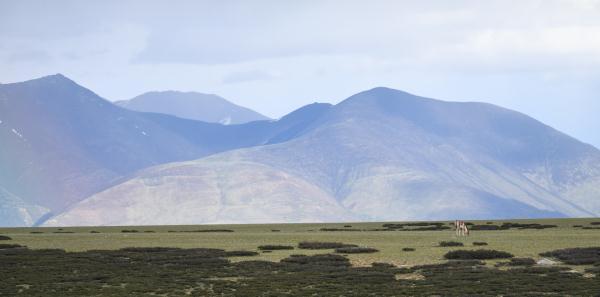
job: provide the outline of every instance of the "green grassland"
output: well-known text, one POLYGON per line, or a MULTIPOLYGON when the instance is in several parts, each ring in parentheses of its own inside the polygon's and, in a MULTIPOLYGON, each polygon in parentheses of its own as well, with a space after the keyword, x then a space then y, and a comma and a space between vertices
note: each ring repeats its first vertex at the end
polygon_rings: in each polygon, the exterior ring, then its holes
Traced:
MULTIPOLYGON (((296 246, 300 241, 329 241, 355 244, 379 249, 379 253, 348 255, 353 265, 369 265, 374 262, 384 262, 399 265, 417 265, 443 262, 443 254, 452 248, 438 248, 438 242, 451 240, 463 242, 465 247, 457 247, 453 249, 475 249, 473 242, 487 242, 489 248, 510 252, 517 257, 530 257, 539 260, 541 252, 564 248, 600 246, 600 230, 573 228, 574 225, 587 225, 600 219, 545 219, 543 220, 515 220, 491 221, 495 224, 506 222, 552 224, 559 227, 539 230, 533 229, 520 230, 516 229, 493 231, 472 231, 469 237, 456 237, 452 230, 434 231, 320 231, 321 228, 355 229, 366 230, 381 228, 383 223, 337 223, 291 224, 229 225, 96 227, 36 228, 0 228, 0 234, 7 235, 13 238, 12 242, 27 246, 32 249, 54 248, 69 251, 83 251, 95 249, 107 249, 112 250, 127 247, 168 247, 191 248, 215 248, 227 250, 242 250, 257 251, 258 246, 267 244, 290 245, 296 246), (218 229, 232 230, 235 232, 188 232, 199 230, 220 230, 218 229), (416 248, 414 252, 405 252, 401 250, 406 247, 416 248), (122 230, 137 230, 137 233, 122 233, 122 230), (55 232, 75 232, 73 233, 53 233, 55 232), (93 230, 101 233, 89 233, 93 230)), ((278 261, 290 255, 300 253, 298 249, 292 250, 279 250, 268 253, 262 253, 254 258, 258 260, 278 261)), ((323 250, 301 250, 302 254, 312 254, 323 253, 323 250)), ((471 221, 476 224, 485 224, 489 221, 471 221)))
POLYGON ((229 225, 93 227, 47 228, 0 228, 0 235, 9 238, 0 241, 0 296, 179 296, 184 295, 205 296, 492 296, 597 296, 600 292, 600 219, 549 219, 537 220, 471 221, 473 225, 499 227, 512 223, 513 227, 496 230, 474 231, 467 237, 456 237, 449 222, 433 222, 390 227, 388 223, 348 223, 229 225), (499 257, 446 260, 448 251, 462 252, 481 249, 484 254, 508 252, 517 258, 550 259, 556 262, 549 266, 537 265, 530 259, 515 261, 499 257), (333 249, 304 249, 297 245, 302 242, 337 242, 378 249, 376 252, 352 254, 338 253, 333 249), (295 248, 265 252, 258 248, 263 245, 281 245, 295 248), (578 247, 587 249, 555 253, 542 257, 541 253, 578 247), (464 246, 440 247, 442 241, 460 242, 464 246), (546 228, 524 227, 516 224, 537 224, 546 228), (486 242, 485 246, 475 246, 473 242, 486 242), (152 247, 170 247, 179 249, 157 249, 152 247), (434 228, 428 231, 418 231, 422 228, 434 228))

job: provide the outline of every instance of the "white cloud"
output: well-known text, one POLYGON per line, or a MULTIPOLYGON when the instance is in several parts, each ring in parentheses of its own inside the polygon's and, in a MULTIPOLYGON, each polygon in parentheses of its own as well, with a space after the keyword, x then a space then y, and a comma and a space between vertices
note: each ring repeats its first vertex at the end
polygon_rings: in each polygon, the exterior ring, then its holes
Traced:
POLYGON ((593 136, 589 127, 600 126, 600 120, 590 119, 590 109, 597 112, 600 70, 600 1, 554 1, 550 0, 496 1, 258 1, 108 1, 95 2, 67 1, 38 2, 32 1, 0 2, 0 82, 20 81, 60 71, 109 99, 126 99, 150 90, 174 89, 218 94, 273 117, 278 117, 304 104, 316 101, 336 102, 358 91, 383 85, 443 99, 491 101, 529 113, 567 132, 600 145, 600 136, 593 136), (556 110, 570 110, 570 115, 560 115, 556 110), (573 122, 572 118, 587 119, 573 122))

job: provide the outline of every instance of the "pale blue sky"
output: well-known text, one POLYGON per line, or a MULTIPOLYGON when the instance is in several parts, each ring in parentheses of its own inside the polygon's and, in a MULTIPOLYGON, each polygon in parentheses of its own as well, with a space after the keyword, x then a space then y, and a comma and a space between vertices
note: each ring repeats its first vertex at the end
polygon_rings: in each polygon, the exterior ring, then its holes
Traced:
POLYGON ((600 146, 600 40, 600 1, 337 1, 0 1, 0 82, 14 82, 60 72, 110 100, 128 99, 146 91, 167 89, 215 93, 275 118, 303 105, 317 101, 336 103, 357 92, 377 86, 385 86, 444 100, 489 102, 526 113, 585 142, 600 146))

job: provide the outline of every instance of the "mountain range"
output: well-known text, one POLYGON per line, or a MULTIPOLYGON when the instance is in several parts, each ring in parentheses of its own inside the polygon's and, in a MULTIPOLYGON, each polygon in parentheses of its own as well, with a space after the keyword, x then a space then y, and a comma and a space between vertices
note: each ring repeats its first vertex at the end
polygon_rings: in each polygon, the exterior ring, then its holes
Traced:
POLYGON ((335 105, 318 103, 307 105, 277 120, 258 120, 240 124, 209 123, 172 115, 129 110, 105 100, 60 74, 20 83, 0 85, 0 165, 0 221, 0 225, 112 225, 291 222, 469 219, 599 216, 600 212, 600 151, 523 114, 486 103, 441 101, 417 96, 389 88, 376 88, 359 93, 335 105))
POLYGON ((114 103, 128 109, 136 111, 162 113, 176 116, 182 118, 214 123, 219 123, 227 125, 232 124, 239 124, 261 120, 270 120, 267 117, 247 108, 236 105, 217 95, 192 92, 165 91, 161 92, 148 92, 128 100, 118 101, 114 103))

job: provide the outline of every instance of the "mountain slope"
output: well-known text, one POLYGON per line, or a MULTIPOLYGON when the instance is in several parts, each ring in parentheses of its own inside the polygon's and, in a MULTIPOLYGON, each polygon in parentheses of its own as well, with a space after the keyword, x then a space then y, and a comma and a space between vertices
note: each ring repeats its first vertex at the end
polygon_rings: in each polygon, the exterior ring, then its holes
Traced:
POLYGON ((223 151, 289 139, 300 133, 319 114, 321 108, 298 111, 278 121, 257 121, 242 125, 224 125, 183 119, 168 115, 131 111, 117 106, 61 75, 54 75, 18 83, 0 85, 0 178, 0 186, 10 194, 11 200, 0 200, 0 206, 7 215, 0 216, 0 226, 16 224, 14 218, 22 218, 22 225, 28 225, 48 212, 56 213, 87 197, 121 181, 127 176, 146 167, 170 162, 194 159, 223 151), (38 209, 27 216, 22 216, 19 209, 38 209))
POLYGON ((62 208, 102 189, 121 177, 141 168, 166 162, 200 157, 207 154, 202 148, 192 144, 186 139, 167 130, 140 114, 119 108, 61 75, 55 75, 20 83, 0 85, 0 138, 3 144, 0 150, 0 163, 4 169, 0 173, 0 185, 15 195, 31 203, 55 210, 62 208))
POLYGON ((118 101, 114 103, 120 106, 132 110, 146 112, 162 113, 176 116, 182 118, 214 123, 228 124, 240 124, 253 121, 264 120, 268 120, 268 118, 250 109, 236 105, 223 98, 216 95, 192 92, 164 91, 162 92, 148 92, 129 100, 118 101))
POLYGON ((318 201, 311 200, 314 206, 327 205, 335 210, 333 217, 318 216, 322 220, 342 220, 350 216, 362 220, 407 220, 430 219, 582 216, 596 216, 600 214, 600 152, 595 148, 580 142, 522 114, 488 104, 447 102, 424 98, 386 88, 376 88, 353 96, 335 106, 326 108, 290 138, 263 146, 236 150, 189 162, 169 164, 147 169, 123 183, 95 195, 49 221, 48 225, 115 224, 140 224, 149 222, 138 218, 150 201, 148 197, 160 197, 162 213, 156 213, 155 219, 163 223, 306 221, 315 219, 314 215, 295 203, 298 197, 319 197, 318 201), (272 215, 251 213, 258 206, 265 207, 275 192, 279 202, 272 215), (227 211, 204 209, 195 217, 184 214, 186 208, 197 209, 211 201, 227 211), (223 164, 228 164, 224 175, 207 177, 203 173, 221 170, 223 164), (293 191, 281 190, 288 182, 296 185, 293 191), (206 184, 216 190, 206 193, 206 184), (88 219, 92 213, 99 214, 92 220, 88 219), (298 217, 289 217, 294 213, 303 214, 298 217))
POLYGON ((45 215, 49 214, 49 209, 38 205, 34 205, 29 203, 0 187, 0 220, 3 227, 16 227, 26 225, 31 225, 45 215))

